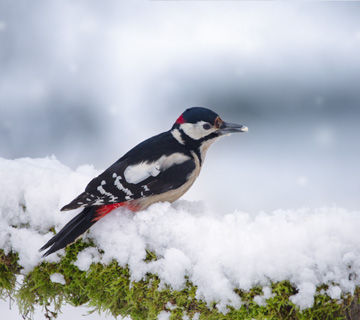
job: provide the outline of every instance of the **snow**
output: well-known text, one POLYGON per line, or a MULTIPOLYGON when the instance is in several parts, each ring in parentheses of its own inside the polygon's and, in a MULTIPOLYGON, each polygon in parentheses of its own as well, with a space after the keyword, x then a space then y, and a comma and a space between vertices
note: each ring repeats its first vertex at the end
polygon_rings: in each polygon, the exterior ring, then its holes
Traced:
POLYGON ((54 283, 64 284, 63 285, 66 283, 65 279, 63 275, 59 273, 55 273, 51 275, 50 276, 50 280, 54 283))
POLYGON ((272 294, 272 289, 269 287, 265 286, 262 288, 263 294, 259 296, 255 296, 254 299, 255 303, 256 303, 261 306, 266 306, 266 300, 274 296, 274 294, 272 294))
MULTIPOLYGON (((263 294, 254 299, 259 304, 263 306, 272 295, 270 285, 272 281, 288 280, 297 287, 298 293, 290 299, 302 309, 313 306, 316 287, 322 284, 329 284, 327 295, 340 300, 342 293, 352 293, 360 283, 360 212, 332 206, 315 209, 305 208, 252 213, 237 210, 233 212, 217 212, 202 202, 180 200, 174 203, 156 203, 143 212, 134 213, 123 208, 118 208, 94 225, 86 236, 92 238, 98 249, 103 250, 103 255, 95 248, 87 248, 80 252, 75 264, 80 270, 87 270, 93 262, 109 263, 113 258, 122 266, 129 265, 132 281, 138 281, 150 273, 158 274, 162 286, 166 284, 178 291, 185 287, 187 277, 197 288, 197 297, 210 303, 215 300, 220 311, 226 313, 228 305, 239 308, 242 300, 233 292, 235 288, 246 290, 259 285, 263 287, 263 294), (144 262, 147 249, 156 252, 158 261, 144 262)), ((19 263, 23 268, 22 273, 26 274, 43 260, 38 250, 53 234, 47 230, 55 225, 56 232, 80 211, 60 213, 59 209, 82 192, 88 182, 100 172, 88 165, 72 170, 62 164, 53 157, 38 159, 23 159, 9 160, 0 158, 0 220, 0 247, 7 252, 13 250, 19 253, 19 263)), ((52 282, 65 283, 62 274, 51 275, 52 282)), ((53 254, 46 258, 47 261, 59 261, 58 254, 53 254)), ((159 316, 165 318, 169 315, 165 312, 159 316)))
POLYGON ((158 316, 157 319, 160 320, 169 320, 170 318, 170 313, 165 311, 161 311, 158 316))
POLYGON ((333 299, 340 299, 341 297, 342 290, 341 289, 339 286, 330 286, 328 290, 327 289, 327 294, 333 299))
POLYGON ((100 262, 100 255, 97 249, 92 247, 87 247, 89 248, 86 248, 78 254, 78 258, 74 265, 78 267, 81 271, 87 271, 93 262, 94 263, 100 262))

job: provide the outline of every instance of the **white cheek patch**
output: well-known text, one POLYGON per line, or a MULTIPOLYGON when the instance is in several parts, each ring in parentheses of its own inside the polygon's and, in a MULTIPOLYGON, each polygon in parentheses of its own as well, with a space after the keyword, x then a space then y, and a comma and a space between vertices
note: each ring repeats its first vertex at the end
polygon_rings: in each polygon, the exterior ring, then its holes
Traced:
POLYGON ((185 134, 195 140, 198 140, 216 131, 216 129, 212 128, 207 130, 203 128, 203 125, 208 123, 203 121, 200 121, 194 124, 192 123, 184 123, 180 125, 181 129, 185 132, 185 134))
POLYGON ((155 162, 147 163, 149 162, 143 162, 135 165, 131 165, 126 168, 124 172, 124 177, 128 183, 137 184, 145 180, 151 176, 156 177, 160 172, 164 171, 169 168, 173 165, 182 163, 191 158, 180 153, 175 153, 168 156, 163 156, 155 162))

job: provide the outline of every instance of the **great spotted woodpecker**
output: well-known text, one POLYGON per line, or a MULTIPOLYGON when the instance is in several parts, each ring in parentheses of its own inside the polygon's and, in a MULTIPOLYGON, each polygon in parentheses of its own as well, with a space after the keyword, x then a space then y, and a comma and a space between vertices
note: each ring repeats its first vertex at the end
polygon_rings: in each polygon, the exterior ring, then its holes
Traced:
POLYGON ((231 133, 248 131, 247 127, 240 125, 225 122, 214 112, 208 109, 199 107, 194 107, 186 110, 176 121, 170 130, 150 138, 137 145, 97 177, 90 181, 83 193, 61 209, 62 211, 85 208, 69 222, 39 250, 42 251, 49 248, 44 257, 72 243, 87 230, 100 219, 118 207, 124 207, 134 211, 140 211, 157 202, 172 202, 180 198, 192 185, 199 174, 209 146, 219 138, 231 133))

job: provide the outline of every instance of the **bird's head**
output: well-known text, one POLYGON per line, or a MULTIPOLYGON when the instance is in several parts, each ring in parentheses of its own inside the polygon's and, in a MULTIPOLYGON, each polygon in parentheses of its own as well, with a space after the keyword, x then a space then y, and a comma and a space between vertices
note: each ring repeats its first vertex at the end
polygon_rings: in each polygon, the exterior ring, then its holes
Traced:
POLYGON ((206 108, 198 107, 193 107, 186 110, 176 121, 171 130, 171 132, 176 139, 182 144, 199 148, 206 146, 206 148, 220 137, 228 134, 249 131, 246 126, 225 122, 220 117, 218 114, 206 108))

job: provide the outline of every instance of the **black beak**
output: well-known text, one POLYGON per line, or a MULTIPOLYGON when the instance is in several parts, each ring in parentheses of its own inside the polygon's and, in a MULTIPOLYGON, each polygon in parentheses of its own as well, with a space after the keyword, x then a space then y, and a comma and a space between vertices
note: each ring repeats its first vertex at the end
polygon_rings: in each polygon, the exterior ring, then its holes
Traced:
POLYGON ((227 134, 239 132, 247 132, 248 130, 248 128, 247 127, 242 125, 236 124, 231 123, 223 122, 219 129, 219 130, 221 133, 222 134, 227 134))

